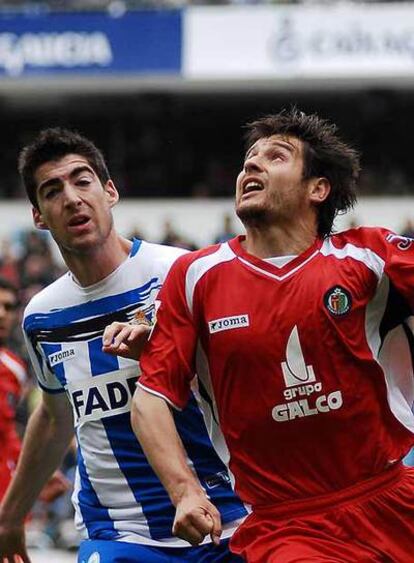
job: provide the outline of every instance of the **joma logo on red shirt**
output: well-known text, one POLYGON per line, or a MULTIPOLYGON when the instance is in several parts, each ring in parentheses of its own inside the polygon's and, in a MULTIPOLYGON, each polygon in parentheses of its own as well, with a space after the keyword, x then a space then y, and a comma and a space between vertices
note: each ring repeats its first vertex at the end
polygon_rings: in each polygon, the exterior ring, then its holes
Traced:
POLYGON ((209 331, 211 334, 216 332, 233 329, 240 328, 249 327, 249 319, 248 314, 242 314, 244 315, 232 316, 213 320, 208 323, 209 327, 209 331))

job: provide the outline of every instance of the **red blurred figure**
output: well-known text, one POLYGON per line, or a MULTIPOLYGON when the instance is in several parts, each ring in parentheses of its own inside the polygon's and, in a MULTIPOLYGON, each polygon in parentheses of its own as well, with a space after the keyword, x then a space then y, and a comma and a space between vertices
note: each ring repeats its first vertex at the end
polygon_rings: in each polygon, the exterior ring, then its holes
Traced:
POLYGON ((0 278, 0 441, 1 445, 0 468, 0 499, 4 495, 19 455, 21 443, 17 432, 15 423, 17 406, 22 397, 25 388, 27 384, 27 375, 25 363, 15 354, 9 350, 6 346, 16 319, 16 311, 18 303, 17 290, 13 284, 4 278, 0 278))

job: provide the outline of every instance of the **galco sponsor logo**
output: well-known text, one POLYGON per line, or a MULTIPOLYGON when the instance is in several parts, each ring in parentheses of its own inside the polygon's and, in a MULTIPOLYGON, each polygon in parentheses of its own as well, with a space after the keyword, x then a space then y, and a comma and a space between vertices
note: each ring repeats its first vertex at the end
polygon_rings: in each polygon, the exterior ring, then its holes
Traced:
POLYGON ((57 364, 58 364, 74 358, 76 354, 75 350, 76 349, 73 348, 69 349, 63 350, 50 354, 48 357, 51 368, 57 364))
POLYGON ((249 326, 249 317, 246 313, 242 315, 226 317, 219 319, 213 320, 208 322, 209 328, 209 332, 212 334, 221 331, 247 327, 249 326))
POLYGON ((306 365, 299 338, 297 326, 295 326, 292 331, 289 337, 286 350, 286 361, 281 363, 282 371, 286 389, 283 391, 284 398, 287 402, 276 405, 272 410, 272 418, 277 422, 283 422, 293 420, 296 418, 311 416, 336 410, 342 407, 343 403, 342 395, 340 389, 327 394, 320 394, 315 397, 314 394, 322 392, 322 383, 317 381, 312 365, 306 365))

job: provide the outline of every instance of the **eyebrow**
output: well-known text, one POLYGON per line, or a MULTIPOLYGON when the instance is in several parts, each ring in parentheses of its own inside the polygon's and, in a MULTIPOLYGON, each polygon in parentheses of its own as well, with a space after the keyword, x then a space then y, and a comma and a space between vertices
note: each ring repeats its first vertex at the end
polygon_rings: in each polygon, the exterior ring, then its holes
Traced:
MULTIPOLYGON (((87 165, 84 165, 75 167, 70 173, 69 176, 71 179, 76 176, 85 171, 90 173, 94 175, 92 168, 87 165)), ((61 183, 61 179, 58 177, 54 177, 45 181, 38 186, 38 190, 39 192, 43 190, 48 187, 61 183)))
MULTIPOLYGON (((293 153, 297 151, 297 147, 288 141, 278 139, 276 140, 269 141, 271 146, 275 146, 276 145, 286 149, 287 150, 291 153, 293 153)), ((257 140, 248 150, 245 155, 245 160, 247 159, 250 153, 254 148, 257 144, 257 140)))

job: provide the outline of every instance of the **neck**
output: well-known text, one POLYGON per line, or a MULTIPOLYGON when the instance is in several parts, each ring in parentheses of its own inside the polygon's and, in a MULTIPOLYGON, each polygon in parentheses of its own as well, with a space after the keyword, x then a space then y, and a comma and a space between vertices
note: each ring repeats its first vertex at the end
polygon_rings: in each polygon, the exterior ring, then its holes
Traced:
POLYGON ((82 252, 74 253, 61 248, 62 255, 67 266, 81 286, 86 287, 94 284, 104 279, 119 267, 128 256, 132 245, 130 241, 113 232, 103 244, 89 249, 82 252))
POLYGON ((246 226, 246 239, 244 245, 246 251, 259 258, 267 258, 280 256, 299 255, 310 247, 315 241, 317 237, 317 231, 316 227, 292 225, 291 226, 267 225, 262 226, 246 226))

